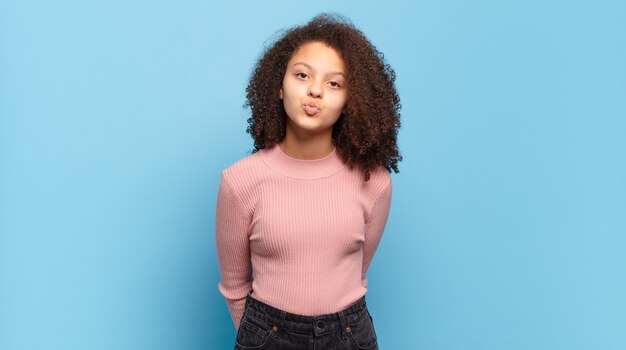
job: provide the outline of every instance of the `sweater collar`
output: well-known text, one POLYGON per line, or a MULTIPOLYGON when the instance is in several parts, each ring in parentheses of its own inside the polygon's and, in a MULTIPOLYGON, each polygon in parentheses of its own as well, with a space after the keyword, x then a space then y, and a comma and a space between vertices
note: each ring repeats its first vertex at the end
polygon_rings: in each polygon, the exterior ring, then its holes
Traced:
POLYGON ((346 165, 335 148, 329 155, 322 158, 313 160, 306 160, 293 158, 283 153, 278 145, 275 145, 270 148, 262 149, 260 152, 262 158, 269 167, 278 172, 290 177, 302 179, 315 179, 330 176, 342 170, 346 165))

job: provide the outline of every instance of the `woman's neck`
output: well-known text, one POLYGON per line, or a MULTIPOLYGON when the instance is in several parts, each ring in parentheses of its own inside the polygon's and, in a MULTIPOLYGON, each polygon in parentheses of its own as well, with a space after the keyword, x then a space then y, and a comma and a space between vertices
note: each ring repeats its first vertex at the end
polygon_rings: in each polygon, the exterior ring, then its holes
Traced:
POLYGON ((305 137, 297 137, 291 133, 287 132, 285 137, 279 144, 281 151, 288 156, 293 158, 307 160, 312 160, 324 158, 333 152, 335 148, 332 142, 332 133, 321 134, 305 137))

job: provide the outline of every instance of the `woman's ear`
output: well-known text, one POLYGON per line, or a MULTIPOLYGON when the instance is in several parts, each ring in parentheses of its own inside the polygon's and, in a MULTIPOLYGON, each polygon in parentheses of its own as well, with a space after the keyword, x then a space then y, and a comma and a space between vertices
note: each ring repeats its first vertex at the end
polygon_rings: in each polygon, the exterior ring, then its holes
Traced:
POLYGON ((282 88, 280 89, 279 90, 279 97, 282 101, 283 97, 283 92, 282 88))

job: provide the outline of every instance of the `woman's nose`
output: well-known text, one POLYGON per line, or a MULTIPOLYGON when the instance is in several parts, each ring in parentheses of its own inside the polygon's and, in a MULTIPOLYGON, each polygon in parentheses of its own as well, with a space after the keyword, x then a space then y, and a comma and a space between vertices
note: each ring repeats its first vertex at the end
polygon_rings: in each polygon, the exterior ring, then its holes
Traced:
POLYGON ((309 91, 308 92, 309 96, 319 98, 323 96, 322 89, 319 83, 312 82, 309 87, 309 91))

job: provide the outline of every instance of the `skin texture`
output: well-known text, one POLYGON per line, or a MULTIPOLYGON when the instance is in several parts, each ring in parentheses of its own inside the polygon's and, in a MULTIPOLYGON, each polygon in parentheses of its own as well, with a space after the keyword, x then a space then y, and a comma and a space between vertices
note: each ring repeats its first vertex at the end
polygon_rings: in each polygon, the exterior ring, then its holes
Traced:
POLYGON ((317 41, 302 45, 289 61, 279 94, 287 116, 285 137, 279 144, 283 152, 292 157, 303 159, 315 159, 324 157, 333 151, 332 132, 333 126, 341 115, 347 100, 345 69, 345 65, 340 55, 336 50, 322 42, 317 41))
MULTIPOLYGON (((254 152, 278 144, 289 145, 287 125, 291 123, 284 100, 280 98, 288 71, 288 64, 297 52, 306 44, 318 42, 334 49, 342 59, 344 64, 346 101, 341 113, 332 128, 331 140, 341 157, 352 166, 356 166, 363 170, 364 180, 369 180, 371 170, 383 165, 388 171, 398 172, 398 163, 402 158, 397 147, 397 133, 400 126, 400 100, 394 85, 395 73, 378 50, 371 44, 367 38, 344 17, 324 13, 317 16, 305 25, 296 27, 280 32, 277 38, 266 49, 252 71, 246 91, 246 105, 251 111, 247 131, 254 140, 254 152)), ((302 157, 316 157, 315 152, 303 148, 302 157)), ((311 141, 311 149, 317 145, 311 141)))

